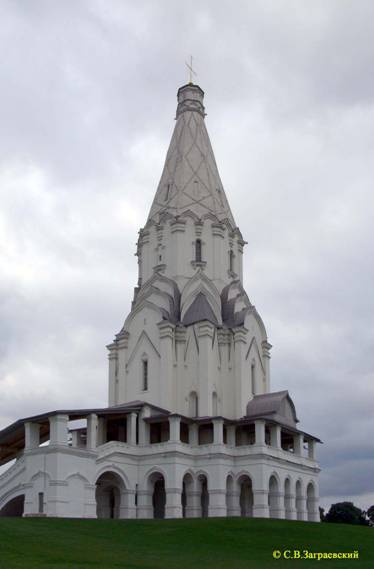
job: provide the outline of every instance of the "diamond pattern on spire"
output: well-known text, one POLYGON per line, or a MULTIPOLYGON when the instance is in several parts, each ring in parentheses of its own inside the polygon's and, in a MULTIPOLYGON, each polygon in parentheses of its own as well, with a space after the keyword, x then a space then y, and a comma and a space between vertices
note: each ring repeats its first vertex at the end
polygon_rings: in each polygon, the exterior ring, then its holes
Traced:
MULTIPOLYGON (((190 106, 183 111, 179 113, 167 154, 165 164, 155 197, 149 214, 148 221, 153 220, 157 222, 160 214, 167 212, 176 216, 180 215, 187 211, 192 211, 200 218, 209 213, 214 215, 221 221, 227 218, 234 228, 236 225, 223 188, 202 113, 195 110, 190 106)), ((196 86, 200 92, 196 94, 202 98, 202 91, 196 86)))

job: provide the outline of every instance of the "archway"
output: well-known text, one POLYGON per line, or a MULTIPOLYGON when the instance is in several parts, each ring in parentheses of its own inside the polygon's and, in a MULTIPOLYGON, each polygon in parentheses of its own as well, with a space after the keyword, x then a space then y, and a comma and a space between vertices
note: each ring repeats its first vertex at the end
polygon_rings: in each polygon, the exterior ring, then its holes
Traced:
POLYGON ((182 490, 182 495, 181 499, 182 503, 182 516, 185 518, 195 517, 196 512, 194 506, 194 481, 192 476, 190 473, 186 473, 183 479, 182 490))
POLYGON ((226 503, 227 515, 228 517, 233 516, 238 516, 239 514, 237 503, 238 503, 238 493, 236 490, 236 486, 234 482, 234 479, 232 475, 228 475, 226 481, 226 503))
POLYGON ((253 497, 252 480, 248 475, 244 475, 239 478, 238 483, 240 490, 239 500, 240 508, 240 515, 243 517, 253 517, 253 497))
POLYGON ((204 518, 208 517, 209 513, 209 500, 208 483, 206 475, 201 474, 198 478, 198 482, 200 497, 200 515, 204 518))
POLYGON ((100 475, 96 483, 96 493, 97 517, 100 518, 110 519, 123 517, 121 510, 122 497, 124 493, 125 487, 124 483, 120 476, 116 473, 109 471, 100 475))
POLYGON ((288 519, 293 519, 293 497, 291 491, 291 482, 289 478, 286 478, 285 482, 284 491, 285 514, 285 518, 288 519))
POLYGON ((271 518, 275 518, 279 517, 279 486, 277 478, 273 474, 270 478, 269 483, 268 506, 269 504, 269 515, 271 518))
POLYGON ((308 521, 315 521, 315 489, 313 484, 309 483, 307 487, 307 498, 306 502, 307 512, 307 517, 308 521))
POLYGON ((0 511, 0 517, 23 517, 24 507, 25 495, 23 494, 12 499, 6 503, 0 511))
POLYGON ((161 519, 165 518, 166 495, 165 488, 165 479, 161 473, 156 472, 151 475, 149 479, 152 489, 152 498, 153 518, 157 519, 161 519))
POLYGON ((303 520, 304 518, 303 504, 302 485, 300 480, 299 479, 296 483, 296 504, 297 520, 303 520))

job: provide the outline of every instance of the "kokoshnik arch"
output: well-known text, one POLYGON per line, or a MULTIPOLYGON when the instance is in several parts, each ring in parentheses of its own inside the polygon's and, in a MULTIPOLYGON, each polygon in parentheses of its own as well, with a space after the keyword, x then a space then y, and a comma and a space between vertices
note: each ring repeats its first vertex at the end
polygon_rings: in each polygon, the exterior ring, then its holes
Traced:
POLYGON ((243 250, 245 242, 232 214, 218 171, 205 123, 204 93, 199 86, 189 83, 179 89, 176 122, 161 178, 145 226, 140 230, 137 248, 139 276, 130 312, 122 328, 109 347, 109 406, 103 408, 53 411, 19 420, 0 432, 0 465, 16 458, 15 462, 0 478, 0 515, 142 518, 156 517, 244 516, 269 517, 318 521, 318 483, 319 467, 315 457, 315 446, 319 439, 300 430, 294 405, 287 391, 270 392, 270 348, 263 321, 243 288, 243 250), (75 429, 72 423, 78 419, 85 425, 75 429))

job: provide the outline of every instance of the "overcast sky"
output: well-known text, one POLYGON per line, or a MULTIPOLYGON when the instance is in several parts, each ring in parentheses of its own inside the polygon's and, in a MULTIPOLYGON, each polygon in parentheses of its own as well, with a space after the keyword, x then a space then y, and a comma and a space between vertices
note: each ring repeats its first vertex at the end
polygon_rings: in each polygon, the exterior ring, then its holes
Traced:
POLYGON ((288 389, 296 404, 301 428, 320 437, 325 443, 320 449, 322 505, 348 497, 364 508, 374 503, 374 304, 373 300, 374 142, 374 3, 369 0, 293 0, 134 1, 118 0, 0 0, 0 429, 20 417, 56 408, 107 404, 107 359, 105 346, 120 329, 127 314, 137 276, 135 249, 138 231, 144 224, 158 183, 174 123, 177 89, 188 81, 184 61, 193 53, 198 83, 205 92, 207 124, 222 180, 236 221, 248 243, 245 256, 245 288, 263 318, 272 344, 272 390, 288 389))

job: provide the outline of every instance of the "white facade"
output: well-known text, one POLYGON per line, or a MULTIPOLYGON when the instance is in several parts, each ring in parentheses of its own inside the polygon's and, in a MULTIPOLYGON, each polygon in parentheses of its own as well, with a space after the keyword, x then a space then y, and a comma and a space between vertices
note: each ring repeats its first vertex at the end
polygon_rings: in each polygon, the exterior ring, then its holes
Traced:
POLYGON ((145 226, 140 230, 137 249, 139 276, 131 311, 121 330, 109 346, 109 407, 100 409, 62 410, 20 420, 0 432, 0 463, 16 458, 15 464, 0 477, 0 515, 42 515, 68 517, 138 517, 259 516, 318 521, 318 465, 315 459, 316 438, 297 429, 296 411, 287 391, 274 393, 270 391, 270 349, 264 324, 243 288, 243 250, 245 242, 231 212, 218 172, 204 120, 203 91, 190 83, 179 90, 176 123, 160 182, 145 226), (74 431, 70 421, 82 420, 85 425, 74 431))

